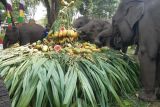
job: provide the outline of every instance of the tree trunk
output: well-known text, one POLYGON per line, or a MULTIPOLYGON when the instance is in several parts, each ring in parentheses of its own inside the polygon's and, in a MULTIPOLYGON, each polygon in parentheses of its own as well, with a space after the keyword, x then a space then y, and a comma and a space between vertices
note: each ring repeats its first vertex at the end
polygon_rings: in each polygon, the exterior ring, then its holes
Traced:
POLYGON ((44 0, 45 5, 47 10, 47 17, 49 26, 51 27, 51 26, 56 19, 58 12, 58 0, 51 0, 51 4, 50 5, 49 0, 44 0))

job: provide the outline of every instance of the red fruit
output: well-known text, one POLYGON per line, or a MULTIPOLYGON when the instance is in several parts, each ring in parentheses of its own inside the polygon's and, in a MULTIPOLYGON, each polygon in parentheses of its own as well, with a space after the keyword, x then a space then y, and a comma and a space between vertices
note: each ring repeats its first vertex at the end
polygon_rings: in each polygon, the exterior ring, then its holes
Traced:
POLYGON ((59 45, 55 45, 54 48, 55 51, 57 52, 61 51, 62 47, 59 45))

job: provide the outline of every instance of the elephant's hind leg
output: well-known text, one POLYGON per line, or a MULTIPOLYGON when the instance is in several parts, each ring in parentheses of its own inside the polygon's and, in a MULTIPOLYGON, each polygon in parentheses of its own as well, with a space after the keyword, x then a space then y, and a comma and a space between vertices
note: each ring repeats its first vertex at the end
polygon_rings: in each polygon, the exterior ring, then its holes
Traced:
POLYGON ((6 89, 2 79, 0 76, 0 107, 11 107, 11 104, 10 99, 8 94, 8 90, 6 89))

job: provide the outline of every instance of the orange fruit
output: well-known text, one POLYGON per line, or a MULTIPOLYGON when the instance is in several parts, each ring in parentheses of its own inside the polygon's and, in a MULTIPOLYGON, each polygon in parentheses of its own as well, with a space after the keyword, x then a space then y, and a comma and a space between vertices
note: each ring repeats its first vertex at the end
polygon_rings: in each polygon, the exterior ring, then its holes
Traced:
POLYGON ((63 36, 63 32, 61 30, 59 33, 59 37, 62 37, 63 36))
POLYGON ((73 38, 77 38, 78 36, 78 32, 74 32, 72 36, 73 38))
POLYGON ((62 33, 63 37, 66 37, 67 35, 67 30, 63 30, 62 33))

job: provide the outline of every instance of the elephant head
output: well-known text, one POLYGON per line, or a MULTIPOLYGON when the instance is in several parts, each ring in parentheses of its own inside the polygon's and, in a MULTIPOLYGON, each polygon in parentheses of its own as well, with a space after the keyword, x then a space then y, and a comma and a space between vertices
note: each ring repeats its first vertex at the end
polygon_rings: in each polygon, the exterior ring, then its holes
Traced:
POLYGON ((95 39, 95 44, 100 47, 105 46, 110 46, 110 41, 112 34, 112 27, 110 26, 109 28, 105 29, 101 32, 99 33, 95 39))
POLYGON ((91 20, 87 17, 85 16, 81 16, 83 17, 80 17, 73 22, 73 27, 77 29, 83 26, 89 22, 91 20))
POLYGON ((112 35, 113 35, 110 42, 111 47, 115 48, 116 49, 121 49, 123 47, 128 46, 134 44, 136 36, 138 35, 138 24, 144 13, 144 4, 143 0, 121 0, 121 3, 120 3, 118 8, 115 14, 112 19, 112 35))
POLYGON ((99 33, 103 31, 103 30, 108 28, 110 25, 110 23, 106 21, 98 20, 92 20, 89 22, 84 26, 78 29, 78 30, 80 33, 79 39, 84 41, 88 41, 94 43, 95 41, 95 39, 99 33))
POLYGON ((9 26, 6 30, 5 37, 4 38, 3 45, 4 49, 8 47, 10 45, 17 43, 19 39, 19 31, 17 27, 15 26, 9 26))

